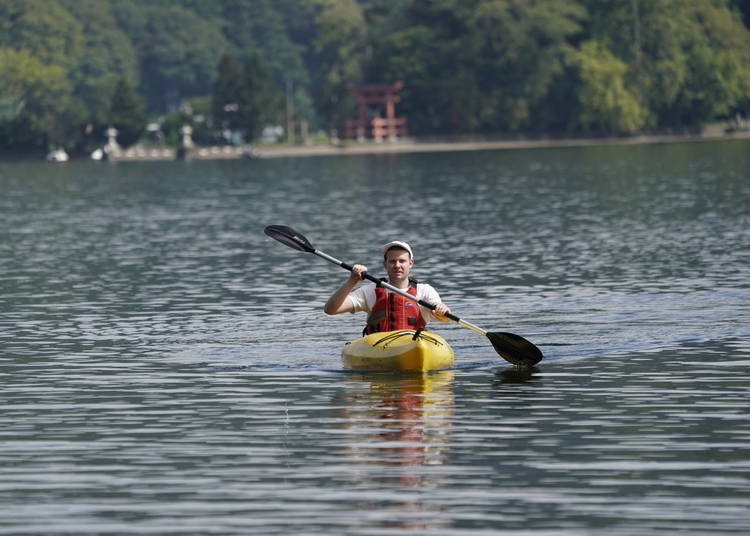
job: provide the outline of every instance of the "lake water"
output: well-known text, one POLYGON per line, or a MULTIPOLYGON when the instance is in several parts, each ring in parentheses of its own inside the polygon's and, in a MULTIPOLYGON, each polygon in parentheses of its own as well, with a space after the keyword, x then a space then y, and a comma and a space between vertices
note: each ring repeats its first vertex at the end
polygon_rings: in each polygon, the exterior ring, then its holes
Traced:
POLYGON ((749 534, 750 514, 750 141, 472 152, 148 163, 3 164, 0 174, 0 534, 79 535, 152 534, 580 535, 749 534), (457 355, 455 370, 428 375, 342 373, 339 350, 362 329, 361 315, 323 316, 325 298, 348 274, 315 256, 290 249, 262 234, 268 224, 288 224, 305 234, 317 248, 347 262, 363 262, 379 275, 378 245, 399 237, 415 248, 415 276, 436 286, 456 314, 488 330, 516 332, 537 344, 546 356, 534 371, 520 372, 497 356, 486 338, 451 322, 432 327, 450 341, 457 355))

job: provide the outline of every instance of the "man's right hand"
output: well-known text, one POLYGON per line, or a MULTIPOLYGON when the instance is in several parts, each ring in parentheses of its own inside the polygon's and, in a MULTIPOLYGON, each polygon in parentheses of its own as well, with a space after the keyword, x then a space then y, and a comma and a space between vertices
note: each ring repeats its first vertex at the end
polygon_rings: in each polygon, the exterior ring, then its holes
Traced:
POLYGON ((350 278, 351 282, 358 282, 365 279, 365 275, 367 272, 367 266, 359 264, 355 264, 352 268, 350 278))
POLYGON ((367 270, 366 266, 359 264, 355 264, 352 268, 349 278, 330 296, 324 308, 325 313, 330 315, 353 311, 353 302, 348 298, 348 294, 363 280, 367 270))

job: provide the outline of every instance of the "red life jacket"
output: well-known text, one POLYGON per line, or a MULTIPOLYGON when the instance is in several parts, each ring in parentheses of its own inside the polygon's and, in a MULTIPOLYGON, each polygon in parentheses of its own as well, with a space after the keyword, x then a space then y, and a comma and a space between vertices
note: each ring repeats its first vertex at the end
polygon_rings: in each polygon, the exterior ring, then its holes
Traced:
MULTIPOLYGON (((380 287, 375 288, 376 299, 364 330, 365 334, 385 331, 400 330, 404 329, 415 330, 425 327, 426 323, 421 313, 419 305, 415 302, 397 294, 380 287)), ((410 286, 406 292, 416 297, 417 291, 416 286, 410 286)))

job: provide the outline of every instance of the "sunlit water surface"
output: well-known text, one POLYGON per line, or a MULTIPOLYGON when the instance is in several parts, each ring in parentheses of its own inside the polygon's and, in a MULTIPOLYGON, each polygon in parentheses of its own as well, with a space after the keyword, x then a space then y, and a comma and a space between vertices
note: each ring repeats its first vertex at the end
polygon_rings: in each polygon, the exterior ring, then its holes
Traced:
POLYGON ((0 172, 0 534, 432 534, 602 535, 746 534, 750 525, 750 314, 750 143, 735 142, 513 151, 168 163, 5 164, 0 172), (271 240, 261 232, 267 224, 289 224, 305 234, 317 248, 345 261, 365 263, 380 273, 377 246, 396 237, 412 242, 417 260, 415 276, 436 286, 456 314, 486 329, 519 333, 540 346, 546 358, 534 371, 519 372, 500 359, 485 338, 454 323, 432 326, 450 341, 457 355, 456 369, 426 376, 342 373, 338 352, 361 328, 361 316, 325 317, 321 304, 347 274, 340 268, 271 240))

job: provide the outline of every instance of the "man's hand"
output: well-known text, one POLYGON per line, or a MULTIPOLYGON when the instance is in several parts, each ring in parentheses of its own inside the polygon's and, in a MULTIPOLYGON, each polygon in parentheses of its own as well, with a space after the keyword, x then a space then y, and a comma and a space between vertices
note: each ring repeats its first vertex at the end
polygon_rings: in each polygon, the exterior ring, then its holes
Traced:
POLYGON ((447 317, 443 316, 451 311, 443 302, 436 304, 434 311, 433 309, 433 314, 438 320, 443 321, 448 321, 449 319, 447 317))
POLYGON ((331 315, 354 311, 352 301, 348 298, 348 294, 364 279, 364 275, 367 271, 367 267, 360 264, 356 264, 352 268, 349 278, 330 296, 324 307, 324 313, 331 315))
POLYGON ((350 281, 353 283, 357 283, 361 281, 365 278, 365 274, 367 273, 367 266, 359 264, 355 264, 352 268, 350 276, 350 281))

